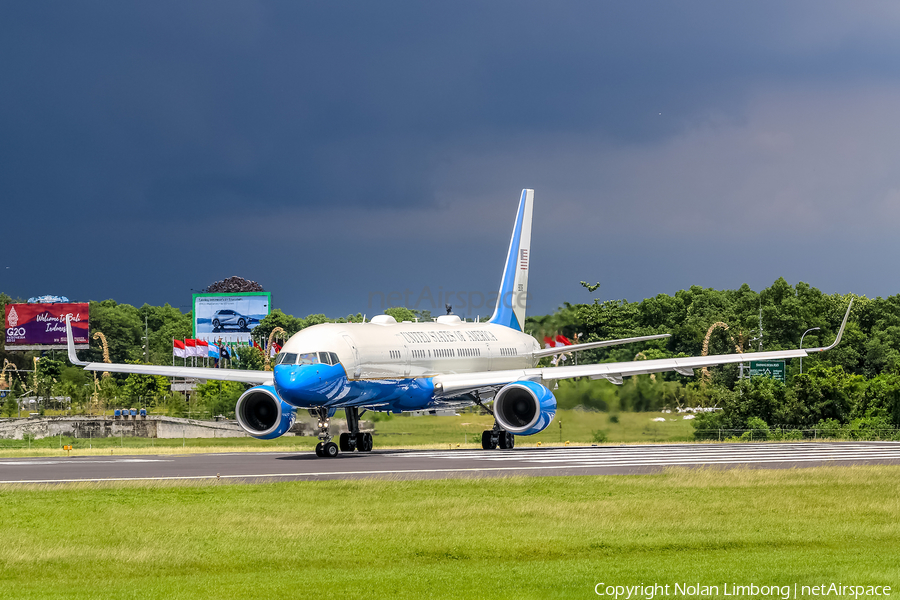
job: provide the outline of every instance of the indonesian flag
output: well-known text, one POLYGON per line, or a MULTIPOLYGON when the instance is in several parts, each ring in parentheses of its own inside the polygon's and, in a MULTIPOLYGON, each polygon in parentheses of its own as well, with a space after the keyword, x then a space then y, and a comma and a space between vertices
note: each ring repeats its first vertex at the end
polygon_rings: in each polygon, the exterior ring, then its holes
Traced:
POLYGON ((173 356, 180 358, 186 358, 186 352, 185 343, 179 340, 173 340, 173 356))
POLYGON ((574 343, 568 339, 564 336, 560 334, 556 336, 557 346, 558 347, 571 345, 574 343))
POLYGON ((545 345, 546 348, 551 348, 564 347, 568 345, 572 345, 572 342, 562 335, 558 335, 554 337, 556 338, 544 337, 545 345))
POLYGON ((208 356, 208 347, 209 345, 205 340, 196 340, 195 356, 203 358, 208 356))
MULTIPOLYGON (((545 348, 562 348, 572 344, 571 340, 560 334, 552 338, 544 336, 545 348)), ((555 366, 567 360, 567 355, 564 353, 560 353, 551 360, 551 364, 555 366)))
POLYGON ((192 357, 196 356, 196 339, 184 339, 185 352, 184 357, 192 357))

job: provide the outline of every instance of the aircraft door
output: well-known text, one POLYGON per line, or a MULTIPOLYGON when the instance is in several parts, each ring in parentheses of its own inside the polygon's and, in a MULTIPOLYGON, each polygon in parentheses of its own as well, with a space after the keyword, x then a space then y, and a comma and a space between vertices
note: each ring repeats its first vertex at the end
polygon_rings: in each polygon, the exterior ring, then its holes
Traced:
POLYGON ((403 349, 404 376, 409 376, 411 369, 411 353, 408 347, 404 344, 403 349))
MULTIPOLYGON (((361 367, 358 350, 354 341, 350 336, 345 334, 343 338, 350 348, 352 353, 354 363, 352 366, 353 378, 359 378, 361 374, 361 367)), ((349 373, 350 369, 347 370, 349 373)))

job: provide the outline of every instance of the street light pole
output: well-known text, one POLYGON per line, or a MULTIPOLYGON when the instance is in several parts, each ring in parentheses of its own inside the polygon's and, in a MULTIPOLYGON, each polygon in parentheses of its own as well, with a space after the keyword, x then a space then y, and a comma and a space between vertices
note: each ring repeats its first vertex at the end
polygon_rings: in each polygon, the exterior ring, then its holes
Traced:
MULTIPOLYGON (((800 349, 802 349, 802 345, 804 336, 808 333, 812 331, 818 330, 821 328, 817 327, 812 328, 808 329, 802 334, 800 342, 800 349)), ((802 375, 802 355, 800 358, 800 372, 802 375)))

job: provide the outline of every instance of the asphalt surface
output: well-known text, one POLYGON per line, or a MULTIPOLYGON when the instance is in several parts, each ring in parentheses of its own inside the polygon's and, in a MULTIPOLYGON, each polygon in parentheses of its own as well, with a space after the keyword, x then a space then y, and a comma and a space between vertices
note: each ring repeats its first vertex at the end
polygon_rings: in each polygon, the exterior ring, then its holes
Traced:
POLYGON ((341 454, 336 458, 318 458, 312 453, 225 453, 211 454, 16 458, 0 459, 0 483, 57 483, 91 481, 191 480, 219 479, 234 482, 379 478, 400 479, 507 476, 635 474, 658 472, 671 466, 704 467, 799 468, 827 465, 900 464, 900 442, 821 442, 817 443, 766 443, 647 445, 555 448, 523 448, 511 450, 376 451, 368 453, 341 454))

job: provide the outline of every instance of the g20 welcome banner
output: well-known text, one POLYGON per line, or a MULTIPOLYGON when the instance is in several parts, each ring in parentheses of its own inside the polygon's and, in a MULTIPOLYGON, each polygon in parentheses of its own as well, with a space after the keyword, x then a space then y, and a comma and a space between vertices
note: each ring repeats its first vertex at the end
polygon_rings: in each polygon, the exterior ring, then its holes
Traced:
POLYGON ((72 328, 76 349, 89 349, 89 303, 54 303, 52 304, 7 304, 5 308, 5 350, 28 350, 65 349, 67 345, 66 338, 66 314, 72 314, 72 328))

